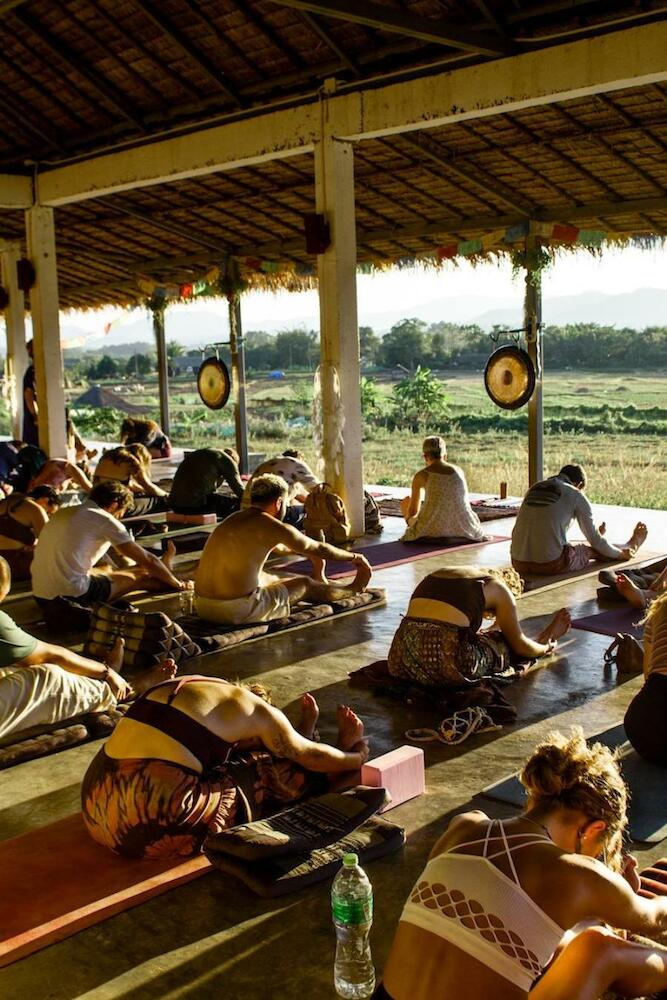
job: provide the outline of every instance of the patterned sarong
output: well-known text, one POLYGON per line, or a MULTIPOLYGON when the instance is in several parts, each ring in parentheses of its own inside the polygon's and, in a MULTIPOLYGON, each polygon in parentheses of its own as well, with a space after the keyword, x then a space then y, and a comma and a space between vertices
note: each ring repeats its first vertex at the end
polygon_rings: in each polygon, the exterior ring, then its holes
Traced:
POLYGON ((320 790, 322 775, 313 775, 291 762, 264 751, 253 751, 237 758, 230 764, 203 775, 180 765, 154 759, 112 759, 101 749, 89 767, 82 784, 82 807, 85 824, 92 838, 115 853, 127 857, 148 859, 190 856, 199 852, 207 835, 220 832, 238 822, 260 818, 283 805, 320 790))
POLYGON ((514 673, 513 667, 516 660, 501 632, 496 630, 478 633, 472 636, 466 630, 450 624, 405 617, 394 636, 388 657, 388 669, 393 676, 425 685, 439 688, 475 682, 484 677, 514 673))

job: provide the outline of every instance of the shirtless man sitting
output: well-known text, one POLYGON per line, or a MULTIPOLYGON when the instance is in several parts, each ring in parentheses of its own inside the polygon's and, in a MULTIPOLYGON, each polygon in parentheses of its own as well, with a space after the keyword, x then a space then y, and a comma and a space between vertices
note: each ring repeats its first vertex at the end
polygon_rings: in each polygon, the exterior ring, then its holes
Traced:
POLYGON ((268 621, 290 615, 291 606, 304 599, 320 602, 344 599, 365 589, 371 576, 371 568, 365 557, 324 543, 313 541, 283 521, 288 501, 288 486, 281 477, 266 474, 258 477, 253 481, 249 507, 231 515, 216 528, 205 546, 195 579, 195 606, 198 615, 205 619, 231 625, 268 621), (312 562, 312 576, 275 577, 263 571, 267 558, 279 545, 287 552, 305 556, 312 562), (355 563, 357 576, 346 586, 335 586, 329 583, 324 573, 326 560, 355 563))

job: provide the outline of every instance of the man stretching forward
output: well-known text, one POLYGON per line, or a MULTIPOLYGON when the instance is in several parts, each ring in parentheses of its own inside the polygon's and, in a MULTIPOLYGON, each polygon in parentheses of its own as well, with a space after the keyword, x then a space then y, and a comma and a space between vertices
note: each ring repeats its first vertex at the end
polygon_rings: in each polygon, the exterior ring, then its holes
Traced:
POLYGON ((289 615, 291 606, 304 599, 323 602, 342 599, 365 589, 371 575, 371 568, 364 556, 312 540, 283 522, 288 502, 288 486, 282 478, 268 474, 257 477, 252 483, 249 507, 230 516, 217 527, 205 546, 195 579, 195 600, 197 615, 208 620, 235 625, 254 622, 263 622, 289 615), (264 566, 269 555, 279 545, 289 552, 306 556, 314 566, 312 576, 276 577, 265 573, 264 566), (357 569, 355 579, 346 586, 333 586, 325 577, 325 560, 354 563, 357 569))
POLYGON ((647 535, 646 524, 638 522, 629 541, 618 546, 609 543, 604 536, 606 529, 604 522, 598 529, 594 523, 591 505, 584 493, 586 478, 584 471, 580 465, 565 465, 557 475, 533 485, 525 495, 512 533, 511 550, 512 565, 521 574, 556 575, 585 569, 592 561, 618 561, 630 559, 644 542, 647 535), (589 544, 572 544, 567 543, 567 531, 575 519, 589 544))

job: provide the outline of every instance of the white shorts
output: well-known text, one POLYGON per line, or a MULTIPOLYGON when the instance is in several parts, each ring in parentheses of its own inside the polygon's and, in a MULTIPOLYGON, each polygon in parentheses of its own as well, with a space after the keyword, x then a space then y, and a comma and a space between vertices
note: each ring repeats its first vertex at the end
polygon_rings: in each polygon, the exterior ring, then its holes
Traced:
POLYGON ((291 612, 288 588, 281 584, 272 584, 265 587, 259 587, 249 595, 240 598, 228 599, 216 599, 195 595, 195 607, 197 615, 203 619, 223 624, 236 625, 251 623, 264 622, 288 616, 291 612))
POLYGON ((67 671, 56 665, 42 664, 31 666, 9 667, 0 670, 0 739, 17 734, 29 729, 67 721, 84 713, 105 711, 116 706, 116 699, 107 683, 67 671))

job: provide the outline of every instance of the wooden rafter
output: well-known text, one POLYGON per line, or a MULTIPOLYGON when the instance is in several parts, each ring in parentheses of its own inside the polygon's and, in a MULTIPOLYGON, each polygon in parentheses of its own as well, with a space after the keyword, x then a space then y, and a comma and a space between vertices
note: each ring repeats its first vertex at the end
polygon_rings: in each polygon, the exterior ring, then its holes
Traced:
POLYGON ((507 55, 510 49, 507 42, 495 35, 472 31, 446 21, 418 16, 412 13, 377 3, 372 0, 272 0, 280 5, 308 11, 322 16, 350 21, 383 31, 400 34, 426 43, 437 44, 490 56, 507 55))
POLYGON ((335 41, 330 32, 326 30, 320 22, 318 17, 305 11, 301 11, 301 17, 311 30, 319 36, 336 56, 340 59, 341 63, 345 67, 356 77, 360 77, 360 71, 355 61, 353 61, 343 48, 335 41))
POLYGON ((183 53, 191 62, 195 63, 203 74, 238 107, 242 106, 242 102, 235 88, 229 82, 225 82, 222 78, 225 74, 218 68, 171 23, 157 5, 148 0, 134 0, 134 4, 144 13, 171 43, 183 53))
POLYGON ((93 68, 75 51, 45 28, 33 17, 23 11, 14 11, 14 16, 57 57, 67 63, 73 71, 81 76, 122 116, 143 132, 147 131, 140 114, 132 105, 131 101, 111 84, 100 78, 93 68))

